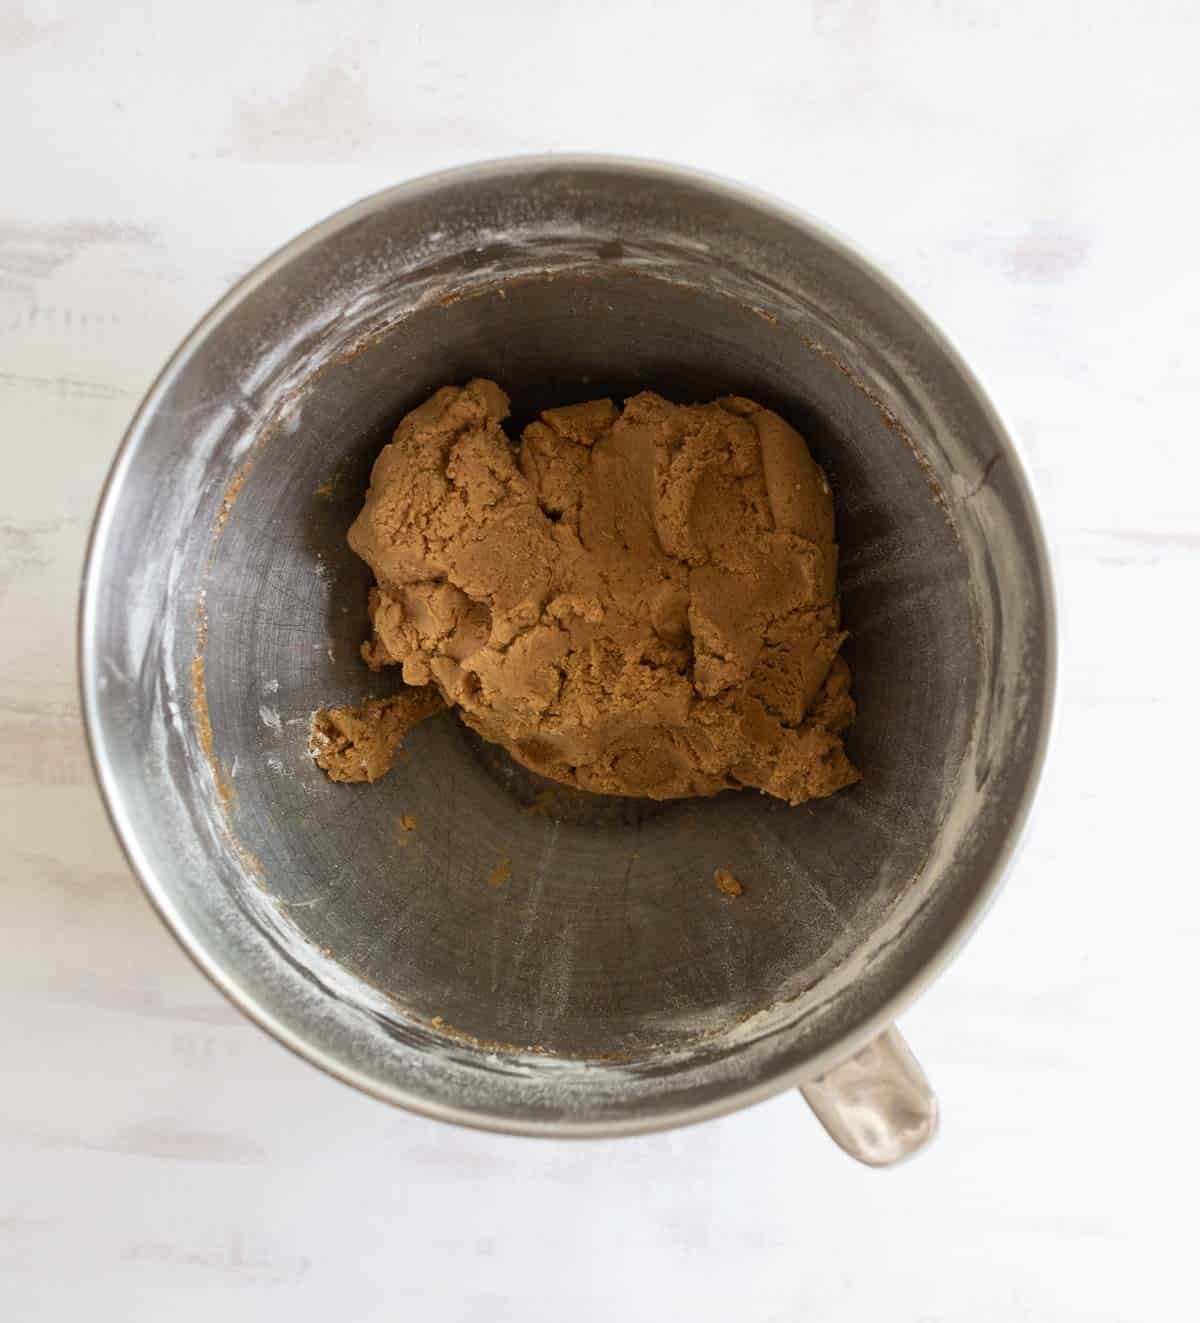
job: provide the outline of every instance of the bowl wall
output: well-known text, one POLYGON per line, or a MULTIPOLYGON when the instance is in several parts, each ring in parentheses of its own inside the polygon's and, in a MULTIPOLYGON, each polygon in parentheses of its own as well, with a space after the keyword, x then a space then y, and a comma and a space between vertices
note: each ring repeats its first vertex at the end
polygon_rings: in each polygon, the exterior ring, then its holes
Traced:
POLYGON ((956 937, 997 876, 1031 788, 1048 710, 1052 650, 1044 559, 1029 496, 1003 431, 963 367, 901 295, 817 228, 715 184, 647 166, 510 162, 424 181, 369 200, 298 240, 231 295, 182 348, 136 419, 98 520, 83 614, 84 687, 97 762, 119 830, 152 895, 195 956, 257 1019, 321 1064, 385 1096, 446 1116, 521 1129, 637 1129, 732 1106, 815 1069, 873 1028, 956 937), (842 556, 840 586, 859 716, 848 743, 865 779, 839 796, 793 809, 752 792, 657 806, 549 789, 445 714, 415 730, 392 774, 372 787, 331 784, 305 755, 311 710, 395 689, 397 673, 369 674, 359 659, 369 574, 344 543, 374 458, 401 416, 441 384, 493 376, 513 398, 512 436, 544 406, 650 388, 684 402, 740 392, 778 410, 801 430, 834 484, 842 556), (748 893, 732 905, 711 884, 714 867, 735 871, 748 893), (486 884, 501 859, 512 867, 506 886, 486 884), (416 814, 416 832, 398 830, 400 814, 416 814))

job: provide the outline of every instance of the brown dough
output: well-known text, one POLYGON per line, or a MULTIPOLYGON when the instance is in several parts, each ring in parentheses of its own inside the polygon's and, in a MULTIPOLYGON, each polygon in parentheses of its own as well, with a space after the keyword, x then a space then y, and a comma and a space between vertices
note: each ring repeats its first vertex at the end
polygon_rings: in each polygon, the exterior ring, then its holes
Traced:
POLYGON ((445 707, 445 703, 435 687, 406 690, 394 697, 368 700, 358 705, 339 708, 322 708, 313 714, 310 730, 310 750, 315 760, 332 780, 342 782, 374 782, 390 770, 397 750, 410 730, 422 720, 445 707))
POLYGON ((716 888, 724 894, 730 897, 735 898, 744 894, 745 887, 728 869, 716 868, 713 874, 713 878, 716 888))
POLYGON ((488 886, 494 889, 505 885, 511 878, 511 860, 503 859, 490 870, 487 880, 488 886))
POLYGON ((545 411, 513 447, 501 427, 509 401, 496 383, 476 379, 463 388, 445 387, 403 419, 375 464, 366 503, 349 532, 350 545, 373 569, 378 583, 369 600, 374 635, 363 651, 372 668, 398 663, 409 686, 435 685, 470 726, 537 773, 588 791, 666 799, 754 786, 793 803, 832 793, 858 779, 839 737, 854 715, 835 592, 836 556, 832 493, 801 437, 777 415, 739 396, 683 407, 645 391, 618 409, 607 399, 545 411))

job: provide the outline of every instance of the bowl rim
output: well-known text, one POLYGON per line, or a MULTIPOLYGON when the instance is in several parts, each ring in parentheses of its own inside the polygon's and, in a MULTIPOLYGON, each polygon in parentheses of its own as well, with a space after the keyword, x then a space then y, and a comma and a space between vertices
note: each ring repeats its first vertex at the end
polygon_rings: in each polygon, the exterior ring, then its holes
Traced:
POLYGON ((1058 596, 1043 522, 1021 446, 995 403, 950 337, 877 263, 833 226, 780 199, 716 173, 648 158, 610 154, 526 154, 480 160, 425 174, 378 190, 324 217, 276 249, 231 286, 182 339, 150 385, 125 430, 98 496, 83 563, 77 615, 77 666, 82 718, 91 764, 109 822, 129 866, 161 920, 191 961, 242 1013, 286 1047, 327 1074, 374 1097, 418 1114, 478 1130, 534 1137, 585 1138, 644 1134, 696 1123, 730 1113, 822 1076, 882 1032, 949 964, 989 907, 1024 839, 1052 740, 1059 678, 1058 596), (101 724, 97 632, 101 566, 125 483, 146 424, 190 358, 215 330, 261 286, 297 258, 344 229, 390 205, 448 185, 462 185, 519 172, 568 172, 586 170, 694 186, 772 218, 835 252, 902 309, 941 354, 988 421, 1010 464, 1013 481, 1029 517, 1029 559, 1042 589, 1045 671, 1028 769, 1001 846, 962 912, 946 929, 932 955, 922 961, 845 1036, 800 1063, 781 1067, 756 1083, 732 1087, 715 1097, 649 1114, 590 1120, 501 1116, 430 1099, 373 1076, 302 1037, 239 983, 235 973, 194 935, 140 847, 111 763, 101 724))

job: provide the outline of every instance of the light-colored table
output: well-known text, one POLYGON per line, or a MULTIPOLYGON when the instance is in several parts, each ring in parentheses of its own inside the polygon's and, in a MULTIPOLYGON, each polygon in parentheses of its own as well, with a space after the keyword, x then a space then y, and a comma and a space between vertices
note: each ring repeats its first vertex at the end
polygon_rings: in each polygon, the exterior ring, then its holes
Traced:
POLYGON ((1200 600, 1200 191, 1200 13, 1192 3, 885 3, 404 5, 270 3, 13 5, 0 4, 0 1018, 0 1319, 484 1322, 635 1319, 1109 1322, 1195 1318, 1196 1031, 1200 928, 1197 605, 1200 600), (196 972, 151 914, 109 834, 80 737, 73 657, 76 586, 92 503, 132 408, 169 351, 205 308, 264 253, 331 210, 395 180, 475 157, 544 150, 615 150, 699 165, 774 192, 842 229, 891 271, 959 341, 1024 442, 1056 551, 1063 620, 1062 688, 1056 743, 1026 848, 980 934, 904 1023, 941 1095, 945 1128, 933 1151, 888 1175, 857 1168, 832 1147, 794 1094, 687 1132, 608 1143, 543 1143, 465 1133, 391 1110, 323 1077, 244 1022, 196 972))

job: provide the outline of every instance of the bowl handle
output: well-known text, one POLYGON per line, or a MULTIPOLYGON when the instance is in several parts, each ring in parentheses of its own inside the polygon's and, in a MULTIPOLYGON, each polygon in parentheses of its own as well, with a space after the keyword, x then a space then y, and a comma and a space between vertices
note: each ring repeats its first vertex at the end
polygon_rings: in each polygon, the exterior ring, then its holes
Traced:
POLYGON ((891 1025, 863 1048, 817 1080, 799 1089, 830 1136, 850 1156, 871 1167, 889 1166, 908 1157, 932 1139, 939 1123, 937 1101, 921 1068, 897 1029, 891 1025))

